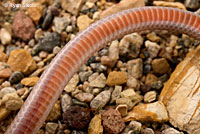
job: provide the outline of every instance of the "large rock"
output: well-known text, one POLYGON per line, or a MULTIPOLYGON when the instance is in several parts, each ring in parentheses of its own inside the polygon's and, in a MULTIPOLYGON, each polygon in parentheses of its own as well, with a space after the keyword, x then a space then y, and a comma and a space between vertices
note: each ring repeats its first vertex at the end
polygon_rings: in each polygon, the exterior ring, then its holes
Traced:
POLYGON ((28 52, 23 49, 19 49, 11 51, 11 53, 8 60, 7 64, 9 65, 12 70, 16 71, 20 71, 27 75, 33 72, 37 67, 37 66, 35 62, 29 52, 28 52))
POLYGON ((164 86, 159 99, 161 101, 165 104, 169 115, 170 123, 181 130, 185 130, 186 131, 190 134, 199 134, 200 132, 200 96, 200 63, 200 46, 195 50, 191 51, 183 61, 177 66, 175 70, 172 74, 170 78, 164 86))

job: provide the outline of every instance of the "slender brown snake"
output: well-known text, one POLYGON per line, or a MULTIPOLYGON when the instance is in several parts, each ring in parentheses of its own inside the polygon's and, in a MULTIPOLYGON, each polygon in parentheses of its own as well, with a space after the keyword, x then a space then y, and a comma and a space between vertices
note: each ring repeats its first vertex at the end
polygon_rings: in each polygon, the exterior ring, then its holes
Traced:
POLYGON ((80 67, 89 57, 100 49, 104 47, 107 43, 113 40, 133 32, 137 32, 148 29, 150 30, 161 29, 169 30, 187 34, 196 39, 200 41, 200 17, 193 13, 186 11, 172 8, 164 7, 143 7, 123 11, 98 21, 90 26, 85 30, 80 33, 63 48, 59 53, 52 61, 49 66, 42 75, 33 90, 28 97, 23 106, 8 129, 6 134, 36 134, 42 125, 46 118, 50 112, 55 102, 61 94, 65 86, 74 74, 80 67))

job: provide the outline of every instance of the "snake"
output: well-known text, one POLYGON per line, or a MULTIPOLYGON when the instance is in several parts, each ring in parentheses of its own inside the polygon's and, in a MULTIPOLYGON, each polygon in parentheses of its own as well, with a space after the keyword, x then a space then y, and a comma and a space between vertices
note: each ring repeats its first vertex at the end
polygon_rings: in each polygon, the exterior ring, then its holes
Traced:
POLYGON ((63 90, 66 85, 73 76, 79 69, 93 54, 101 49, 111 41, 122 37, 127 34, 138 32, 146 30, 164 30, 173 31, 186 34, 192 37, 197 40, 200 40, 200 16, 192 12, 175 8, 167 7, 145 6, 147 7, 141 7, 125 10, 104 18, 97 21, 92 24, 84 30, 76 35, 73 39, 69 41, 53 59, 48 66, 48 67, 42 74, 39 80, 36 84, 19 111, 9 127, 6 132, 6 134, 36 134, 40 129, 63 90))

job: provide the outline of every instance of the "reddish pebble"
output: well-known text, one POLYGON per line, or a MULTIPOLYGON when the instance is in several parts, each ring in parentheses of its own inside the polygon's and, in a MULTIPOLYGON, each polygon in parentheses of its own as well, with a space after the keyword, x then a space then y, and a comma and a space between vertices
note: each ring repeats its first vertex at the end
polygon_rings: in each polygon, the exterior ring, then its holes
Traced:
POLYGON ((121 114, 116 110, 111 108, 107 110, 102 116, 103 121, 103 125, 105 129, 106 132, 110 134, 117 134, 121 132, 125 127, 125 125, 124 121, 121 116, 121 114))
POLYGON ((12 72, 13 71, 9 68, 5 68, 5 69, 0 70, 0 78, 9 78, 11 76, 12 72))
POLYGON ((34 33, 36 29, 34 25, 32 20, 22 12, 17 12, 14 18, 13 25, 13 31, 15 36, 25 41, 29 40, 30 39, 34 36, 34 33))

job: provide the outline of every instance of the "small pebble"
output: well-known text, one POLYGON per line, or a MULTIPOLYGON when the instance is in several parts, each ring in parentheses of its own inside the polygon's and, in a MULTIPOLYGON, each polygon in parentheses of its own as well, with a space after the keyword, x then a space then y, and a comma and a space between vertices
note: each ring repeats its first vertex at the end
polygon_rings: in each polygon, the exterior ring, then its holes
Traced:
POLYGON ((77 85, 79 82, 79 78, 78 74, 75 74, 68 83, 64 89, 67 93, 74 91, 75 91, 75 89, 77 85))
POLYGON ((147 34, 147 38, 153 42, 159 42, 160 41, 160 37, 155 34, 157 33, 154 32, 149 33, 147 34))
POLYGON ((89 82, 89 86, 91 87, 104 88, 106 84, 106 78, 104 74, 102 73, 93 80, 89 82))
POLYGON ((91 63, 90 65, 92 69, 93 70, 97 72, 102 72, 107 70, 107 67, 103 65, 100 63, 91 63))
POLYGON ((113 71, 114 72, 110 72, 108 75, 107 82, 106 80, 107 85, 111 86, 124 84, 125 83, 127 82, 127 74, 125 72, 121 72, 113 71))
POLYGON ((24 102, 23 101, 16 93, 17 92, 12 93, 9 93, 3 96, 2 101, 3 104, 4 102, 6 109, 10 110, 14 110, 15 111, 21 108, 24 102))
POLYGON ((179 132, 179 131, 173 128, 168 128, 164 130, 163 129, 162 134, 185 134, 183 132, 179 132))
POLYGON ((154 134, 154 131, 150 128, 146 128, 141 130, 141 134, 154 134))
POLYGON ((79 129, 77 130, 83 129, 87 127, 91 119, 91 117, 89 109, 81 107, 77 105, 73 106, 71 106, 63 113, 63 117, 64 121, 68 127, 72 128, 73 129, 79 129))
POLYGON ((57 129, 58 129, 58 124, 57 123, 49 122, 48 122, 45 127, 46 132, 50 134, 55 134, 57 129))
POLYGON ((61 101, 62 111, 65 112, 72 104, 72 100, 71 96, 70 96, 67 94, 66 94, 61 97, 61 101))
POLYGON ((1 28, 0 33, 0 37, 1 43, 5 45, 10 43, 12 39, 12 37, 10 33, 4 28, 1 28))
POLYGON ((88 134, 103 134, 103 132, 102 119, 101 115, 95 115, 90 122, 88 129, 88 134))
POLYGON ((79 31, 83 31, 85 29, 92 23, 92 19, 91 19, 86 15, 82 15, 78 17, 77 20, 77 25, 79 29, 79 31))
POLYGON ((3 96, 7 95, 5 94, 16 93, 16 89, 12 87, 5 87, 1 89, 0 92, 0 98, 3 98, 3 96))
POLYGON ((68 25, 69 25, 71 21, 69 17, 71 16, 68 17, 55 17, 53 21, 55 26, 56 32, 61 33, 67 26, 68 25))
POLYGON ((34 25, 32 19, 27 16, 26 16, 24 12, 20 11, 16 13, 13 21, 13 32, 15 36, 25 41, 27 41, 31 39, 34 35, 34 33, 36 29, 34 25))
POLYGON ((106 90, 108 91, 103 91, 99 94, 91 101, 90 106, 91 108, 96 109, 101 109, 107 104, 110 99, 111 94, 110 90, 106 90))
POLYGON ((158 53, 161 48, 158 44, 147 40, 146 42, 145 40, 145 47, 146 47, 151 58, 153 58, 157 57, 158 53))
POLYGON ((122 98, 129 98, 130 100, 134 100, 136 98, 136 94, 134 90, 135 89, 127 89, 123 91, 122 91, 120 95, 122 98))
POLYGON ((168 62, 165 58, 160 58, 158 59, 154 59, 152 62, 152 68, 154 73, 159 74, 163 74, 167 73, 168 69, 169 71, 170 66, 168 62))
POLYGON ((142 76, 143 70, 143 63, 142 59, 138 58, 139 59, 129 60, 127 63, 127 70, 129 75, 135 78, 140 78, 142 76))
POLYGON ((53 53, 55 54, 59 54, 57 53, 62 49, 60 47, 56 46, 53 48, 53 53))
POLYGON ((140 85, 138 80, 136 78, 129 76, 131 77, 128 77, 126 84, 129 88, 132 88, 136 90, 139 89, 140 85))
POLYGON ((128 56, 132 58, 136 58, 139 54, 140 53, 140 49, 143 43, 143 39, 140 35, 136 33, 134 33, 124 36, 122 40, 120 41, 119 46, 119 54, 122 56, 128 57, 126 56, 128 56))
POLYGON ((44 18, 42 25, 42 28, 45 29, 49 28, 50 24, 52 23, 53 17, 52 13, 50 12, 48 12, 44 18))
POLYGON ((156 83, 158 79, 159 78, 155 75, 150 73, 148 73, 145 80, 145 84, 151 86, 152 86, 152 84, 156 83))
POLYGON ((131 110, 135 104, 128 98, 118 98, 116 101, 116 103, 117 105, 124 104, 128 106, 128 110, 131 110))
POLYGON ((104 126, 106 132, 109 133, 119 134, 125 127, 125 124, 119 112, 120 111, 115 110, 110 108, 110 109, 103 113, 102 118, 103 122, 103 126, 104 126))
POLYGON ((61 110, 60 101, 56 101, 56 102, 53 107, 51 111, 46 120, 47 121, 57 121, 61 116, 61 110))
POLYGON ((11 85, 12 84, 8 81, 4 81, 2 84, 2 87, 10 87, 11 85))
POLYGON ((89 76, 91 76, 93 72, 91 71, 87 71, 85 72, 80 72, 79 75, 81 82, 83 82, 87 80, 88 80, 89 76))
POLYGON ((110 64, 111 63, 114 65, 117 61, 119 58, 119 43, 116 39, 115 41, 112 41, 110 46, 108 50, 108 56, 111 60, 110 64))
MULTIPOLYGON (((35 33, 34 38, 35 36, 36 41, 37 41, 44 36, 44 33, 41 28, 40 28, 36 30, 35 33)), ((34 42, 34 44, 35 44, 35 43, 34 42)))
POLYGON ((95 97, 93 95, 89 93, 85 93, 81 92, 82 93, 77 93, 79 94, 75 95, 75 98, 81 101, 82 102, 91 102, 91 100, 95 97))
POLYGON ((24 78, 21 80, 21 84, 25 85, 26 86, 34 86, 37 82, 39 79, 39 77, 26 77, 28 78, 24 78))
POLYGON ((156 95, 158 94, 154 91, 151 91, 147 92, 144 96, 144 102, 150 103, 151 102, 155 101, 156 99, 156 95))
POLYGON ((122 91, 122 86, 118 86, 116 85, 112 93, 111 98, 110 104, 111 102, 111 104, 116 102, 117 99, 121 97, 120 96, 122 91))

